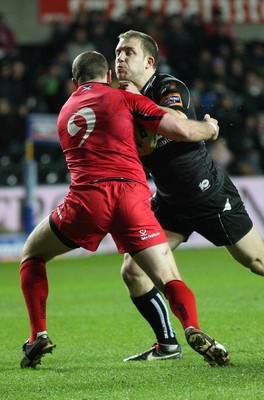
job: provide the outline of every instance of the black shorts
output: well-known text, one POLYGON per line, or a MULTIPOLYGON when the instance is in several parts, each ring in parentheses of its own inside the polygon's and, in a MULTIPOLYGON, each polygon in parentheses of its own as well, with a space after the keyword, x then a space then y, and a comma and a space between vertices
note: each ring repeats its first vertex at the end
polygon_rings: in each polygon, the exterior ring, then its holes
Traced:
POLYGON ((246 210, 242 200, 235 186, 226 174, 222 187, 216 191, 212 190, 208 191, 208 196, 201 202, 194 203, 190 206, 186 207, 180 207, 167 204, 165 199, 157 192, 152 200, 153 209, 157 218, 164 229, 184 235, 187 241, 190 235, 195 231, 217 246, 223 246, 232 245, 236 243, 248 233, 252 229, 253 224, 246 210))

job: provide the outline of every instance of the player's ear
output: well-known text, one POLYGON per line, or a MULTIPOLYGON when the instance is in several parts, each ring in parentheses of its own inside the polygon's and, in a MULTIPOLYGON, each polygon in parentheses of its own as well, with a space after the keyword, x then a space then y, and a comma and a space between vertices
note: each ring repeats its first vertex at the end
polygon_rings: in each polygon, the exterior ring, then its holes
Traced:
POLYGON ((154 63, 155 65, 155 61, 154 57, 150 56, 147 57, 147 62, 145 68, 147 69, 153 67, 154 63))
POLYGON ((72 81, 76 89, 79 87, 79 86, 76 79, 74 78, 72 78, 72 81))
POLYGON ((107 82, 109 85, 112 81, 112 71, 109 69, 107 72, 107 82))

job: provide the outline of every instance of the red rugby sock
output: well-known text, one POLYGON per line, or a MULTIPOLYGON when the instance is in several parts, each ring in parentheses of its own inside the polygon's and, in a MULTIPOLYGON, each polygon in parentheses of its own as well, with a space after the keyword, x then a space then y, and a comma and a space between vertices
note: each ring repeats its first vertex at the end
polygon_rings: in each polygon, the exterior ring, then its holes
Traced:
POLYGON ((48 295, 48 284, 46 272, 46 264, 42 259, 38 258, 30 258, 23 262, 20 267, 20 278, 21 286, 24 297, 26 304, 29 316, 31 331, 30 342, 34 341, 37 333, 46 330, 46 302, 48 295))
POLYGON ((164 289, 164 293, 169 302, 171 310, 181 323, 184 329, 191 326, 199 330, 198 318, 196 306, 196 302, 195 297, 193 293, 186 285, 183 281, 178 280, 174 280, 167 283, 164 289))

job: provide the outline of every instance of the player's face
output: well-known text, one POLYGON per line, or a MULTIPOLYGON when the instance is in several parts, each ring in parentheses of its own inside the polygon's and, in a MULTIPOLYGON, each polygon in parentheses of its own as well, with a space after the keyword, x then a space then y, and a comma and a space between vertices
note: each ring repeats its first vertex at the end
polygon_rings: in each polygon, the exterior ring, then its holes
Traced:
POLYGON ((127 80, 133 82, 136 86, 140 84, 140 81, 144 76, 146 68, 145 68, 148 62, 148 57, 144 55, 141 45, 140 40, 133 38, 129 39, 121 39, 118 44, 116 48, 115 55, 116 53, 115 62, 115 70, 118 80, 127 80))

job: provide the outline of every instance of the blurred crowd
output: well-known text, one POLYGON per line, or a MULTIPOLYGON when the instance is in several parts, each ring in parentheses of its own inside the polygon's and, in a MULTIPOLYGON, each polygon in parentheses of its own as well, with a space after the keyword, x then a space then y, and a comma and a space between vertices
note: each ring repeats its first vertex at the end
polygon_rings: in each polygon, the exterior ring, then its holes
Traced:
MULTIPOLYGON (((71 64, 76 55, 87 50, 97 50, 105 55, 114 72, 114 54, 118 34, 130 29, 139 30, 149 34, 157 41, 160 51, 159 70, 173 75, 186 83, 189 88, 196 108, 197 118, 202 119, 206 112, 220 121, 220 138, 214 143, 208 143, 208 147, 216 163, 233 176, 252 176, 264 174, 264 40, 245 41, 237 36, 230 25, 225 23, 220 9, 214 9, 211 23, 206 22, 197 14, 184 17, 178 14, 171 15, 149 14, 145 9, 138 7, 122 16, 119 20, 112 20, 102 12, 81 10, 70 24, 55 23, 50 37, 45 44, 33 46, 19 46, 13 33, 3 15, 0 16, 0 186, 15 186, 23 183, 24 148, 27 129, 27 116, 32 113, 57 114, 65 101, 74 89, 71 79, 71 64)), ((38 180, 40 184, 68 183, 69 178, 63 155, 59 146, 49 144, 35 145, 35 155, 38 165, 38 180)))

